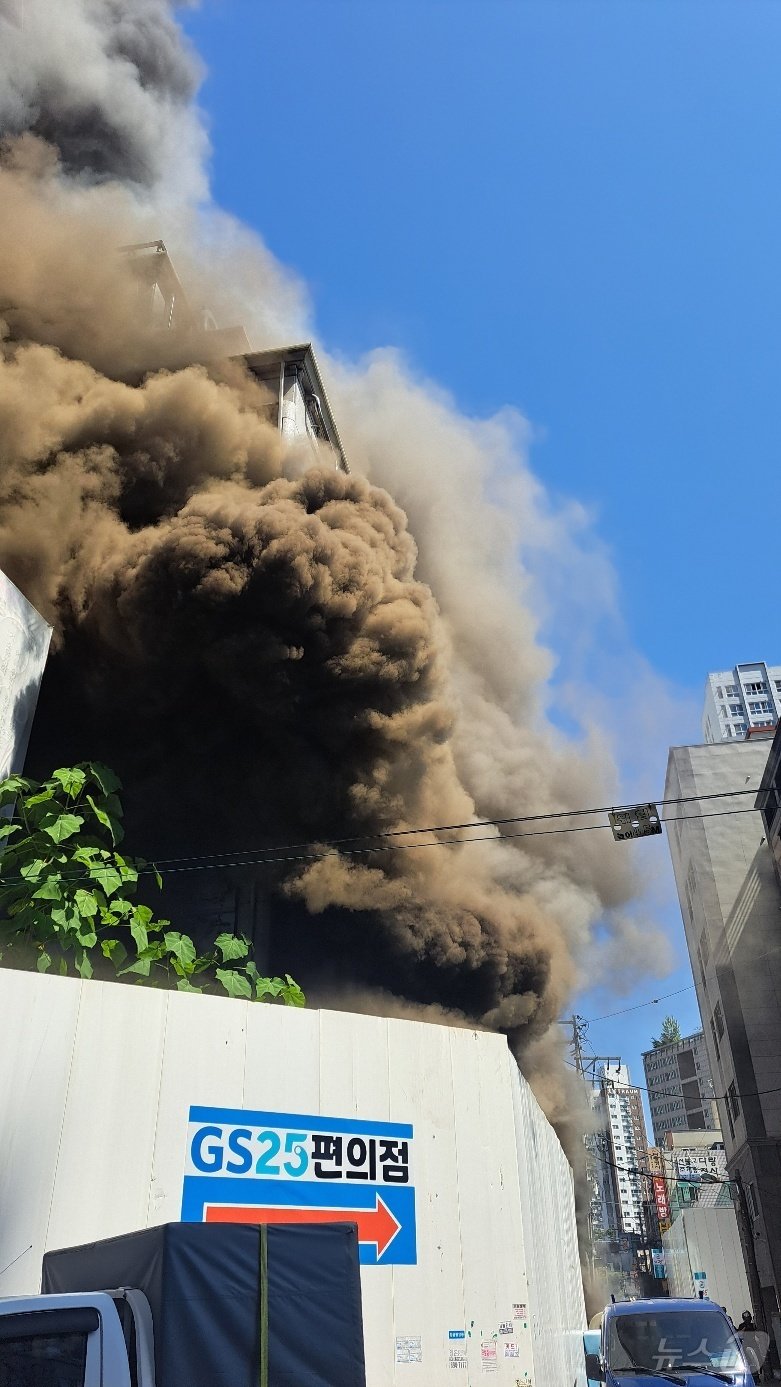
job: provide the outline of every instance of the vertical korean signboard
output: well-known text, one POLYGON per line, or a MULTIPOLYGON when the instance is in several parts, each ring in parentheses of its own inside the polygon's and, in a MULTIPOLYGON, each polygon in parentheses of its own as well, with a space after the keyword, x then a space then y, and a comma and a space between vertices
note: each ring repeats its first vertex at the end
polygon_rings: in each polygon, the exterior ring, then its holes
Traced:
POLYGON ((194 1106, 190 1110, 182 1206, 182 1221, 277 1223, 347 1221, 357 1223, 361 1263, 371 1265, 416 1264, 415 1190, 412 1180, 413 1127, 409 1124, 332 1117, 194 1106))
POLYGON ((664 1176, 654 1174, 653 1181, 653 1188, 657 1214, 661 1231, 666 1231, 670 1226, 670 1206, 666 1180, 664 1176))

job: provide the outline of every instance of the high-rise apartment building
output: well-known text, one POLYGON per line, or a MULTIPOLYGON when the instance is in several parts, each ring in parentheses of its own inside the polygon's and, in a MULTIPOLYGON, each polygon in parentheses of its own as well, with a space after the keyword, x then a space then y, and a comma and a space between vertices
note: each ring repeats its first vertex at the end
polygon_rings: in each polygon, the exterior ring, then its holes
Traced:
POLYGON ((769 759, 767 740, 733 740, 712 745, 671 748, 664 797, 689 801, 667 809, 676 815, 667 825, 669 844, 717 1100, 730 1178, 741 1183, 751 1227, 751 1238, 746 1240, 747 1266, 756 1258, 761 1303, 754 1308, 763 1315, 769 1332, 778 1324, 781 1289, 781 939, 781 895, 761 813, 752 808, 769 759))
POLYGON ((603 1064, 598 1071, 600 1089, 596 1104, 606 1136, 606 1162, 610 1175, 611 1187, 605 1201, 614 1208, 616 1231, 641 1235, 645 1233, 644 1202, 647 1198, 646 1179, 642 1173, 647 1169, 647 1140, 640 1091, 631 1085, 628 1067, 622 1065, 603 1064))
POLYGON ((719 1122, 704 1033, 700 1031, 677 1041, 657 1045, 642 1055, 655 1144, 662 1146, 666 1132, 686 1130, 718 1130, 719 1122))
POLYGON ((710 743, 739 739, 773 727, 781 721, 781 666, 768 666, 763 661, 737 665, 732 670, 713 672, 707 676, 702 723, 704 741, 710 743))

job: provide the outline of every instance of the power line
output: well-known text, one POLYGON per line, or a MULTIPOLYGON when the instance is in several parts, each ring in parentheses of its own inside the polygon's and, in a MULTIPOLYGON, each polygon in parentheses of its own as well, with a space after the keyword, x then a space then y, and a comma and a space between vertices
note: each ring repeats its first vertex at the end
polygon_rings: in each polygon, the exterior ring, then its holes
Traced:
MULTIPOLYGON (((444 833, 491 827, 501 828, 505 825, 544 822, 565 818, 584 817, 632 809, 634 805, 612 805, 490 819, 485 819, 401 829, 380 830, 374 833, 345 836, 320 841, 323 847, 347 849, 343 845, 394 839, 426 833, 444 833)), ((654 801, 658 807, 677 806, 732 798, 749 794, 758 795, 759 789, 745 788, 704 795, 693 795, 654 801)), ((260 851, 299 851, 312 846, 311 840, 297 843, 252 849, 199 854, 201 857, 220 858, 228 856, 234 857, 260 851)), ((578 825, 547 831, 553 833, 584 831, 593 828, 610 828, 610 823, 584 826, 578 825)), ((159 865, 166 866, 194 860, 187 856, 158 859, 159 865)), ((698 817, 704 817, 692 814, 659 816, 662 822, 698 817)), ((530 836, 522 834, 496 834, 497 839, 530 836)), ((461 842, 486 841, 482 838, 452 840, 456 846, 461 842)), ((747 812, 759 812, 752 806, 747 812)), ((430 846, 430 844, 413 844, 411 846, 430 846)), ((544 830, 538 830, 539 835, 543 836, 544 830)))
POLYGON ((656 1004, 694 989, 696 984, 692 983, 674 991, 656 998, 608 1013, 595 1018, 582 1018, 587 1026, 613 1017, 624 1014, 656 1004))
MULTIPOLYGON (((729 1103, 733 1098, 744 1100, 773 1095, 781 1092, 781 1086, 765 1090, 758 1090, 750 1092, 738 1092, 721 1094, 705 1095, 705 1101, 721 1101, 729 1103)), ((680 1098, 681 1090, 650 1089, 645 1086, 637 1084, 619 1084, 606 1078, 605 1082, 612 1085, 612 1091, 620 1092, 627 1089, 635 1089, 658 1096, 680 1098)), ((576 1070, 576 1066, 569 1061, 563 1061, 569 1067, 576 1070)))
MULTIPOLYGON (((498 844, 510 840, 609 829, 610 823, 566 825, 556 828, 526 830, 516 833, 496 833, 457 839, 438 838, 422 843, 400 843, 392 840, 407 836, 501 826, 511 824, 547 822, 562 818, 592 816, 634 806, 603 806, 495 819, 486 819, 458 824, 378 831, 371 834, 271 846, 261 849, 238 849, 159 859, 138 869, 140 875, 155 875, 161 866, 168 873, 283 864, 287 862, 319 860, 334 849, 346 857, 438 847, 457 847, 490 841, 498 844), (261 857, 249 855, 258 852, 273 854, 261 857)), ((760 793, 757 789, 744 788, 714 794, 685 796, 655 802, 664 806, 676 806, 734 798, 743 795, 760 793)), ((694 819, 758 812, 753 805, 747 808, 714 810, 709 813, 659 815, 660 822, 683 822, 694 819)), ((61 880, 94 880, 86 871, 76 876, 61 873, 61 880)), ((18 879, 0 876, 0 883, 18 879)))
MULTIPOLYGON (((250 857, 245 855, 254 850, 237 850, 233 853, 204 853, 180 858, 162 859, 138 868, 138 875, 155 875, 162 866, 166 874, 284 864, 292 862, 321 860, 333 851, 343 856, 356 856, 439 847, 461 847, 476 843, 491 842, 500 845, 509 840, 611 829, 609 824, 572 825, 559 828, 524 831, 512 834, 490 834, 458 839, 436 839, 421 843, 384 842, 374 846, 367 841, 365 846, 347 847, 340 845, 361 839, 325 840, 320 847, 310 843, 266 849, 274 855, 265 857, 250 857), (315 849, 308 852, 295 851, 299 846, 315 849)), ((675 816, 660 816, 660 822, 691 820, 758 812, 752 807, 739 809, 717 810, 701 814, 688 814, 682 819, 675 816)), ((64 881, 95 880, 86 872, 76 875, 60 874, 59 879, 64 881)), ((398 831, 405 833, 445 832, 438 828, 398 831)), ((597 813, 602 810, 568 811, 574 814, 597 813)), ((19 879, 0 876, 0 885, 19 879)), ((536 821, 533 815, 518 821, 536 821)), ((539 820, 546 820, 553 816, 540 815, 539 820)))

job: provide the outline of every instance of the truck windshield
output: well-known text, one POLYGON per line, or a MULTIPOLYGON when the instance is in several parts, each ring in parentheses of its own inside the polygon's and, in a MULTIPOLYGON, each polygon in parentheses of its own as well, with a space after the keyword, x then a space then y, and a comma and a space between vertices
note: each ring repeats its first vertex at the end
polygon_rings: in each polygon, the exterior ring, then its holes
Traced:
POLYGON ((608 1328, 607 1361, 613 1372, 639 1367, 658 1372, 672 1372, 683 1367, 697 1367, 730 1373, 743 1372, 744 1366, 739 1345, 725 1318, 717 1310, 683 1310, 623 1314, 612 1317, 608 1328))
POLYGON ((65 1334, 45 1334, 3 1339, 0 1343, 0 1387, 84 1387, 87 1346, 87 1333, 74 1332, 65 1334))

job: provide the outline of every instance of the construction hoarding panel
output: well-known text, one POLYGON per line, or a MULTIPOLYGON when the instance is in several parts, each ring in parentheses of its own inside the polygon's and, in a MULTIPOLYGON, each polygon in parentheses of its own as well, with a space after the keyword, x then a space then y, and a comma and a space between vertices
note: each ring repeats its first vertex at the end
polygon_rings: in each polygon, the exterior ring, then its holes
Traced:
POLYGON ((244 1221, 295 1221, 305 1213, 356 1222, 359 1228, 367 1379, 374 1387, 439 1387, 457 1377, 463 1387, 477 1387, 489 1370, 498 1387, 563 1382, 585 1387, 581 1333, 586 1321, 576 1242, 572 1174, 557 1138, 522 1078, 502 1037, 444 1026, 262 1004, 0 970, 0 1202, 5 1262, 18 1258, 0 1280, 0 1295, 36 1291, 43 1252, 180 1219, 219 1221, 227 1208, 244 1221))

